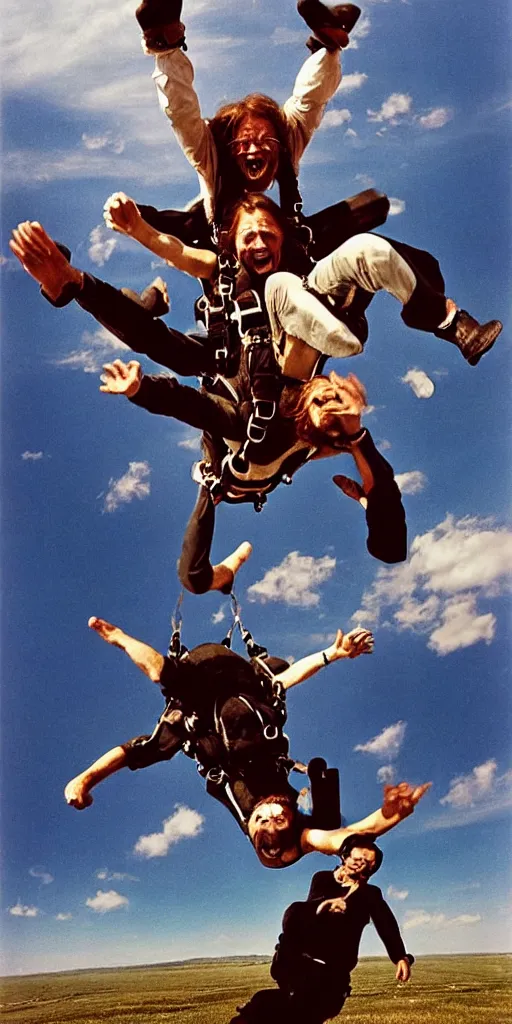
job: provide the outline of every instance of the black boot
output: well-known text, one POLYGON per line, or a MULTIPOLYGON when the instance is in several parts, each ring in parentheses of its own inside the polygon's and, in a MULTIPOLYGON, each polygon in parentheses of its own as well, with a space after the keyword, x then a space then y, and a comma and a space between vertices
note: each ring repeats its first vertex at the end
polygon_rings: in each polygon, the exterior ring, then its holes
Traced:
POLYGON ((490 350, 501 331, 503 326, 499 320, 494 320, 482 325, 464 310, 458 310, 449 326, 445 328, 439 328, 434 331, 435 336, 444 340, 454 343, 471 366, 475 366, 486 352, 490 350))
POLYGON ((322 29, 334 29, 343 30, 347 36, 347 42, 343 45, 348 45, 348 35, 355 25, 361 13, 360 8, 352 4, 340 4, 333 7, 327 7, 319 0, 298 0, 297 7, 299 13, 315 36, 310 38, 307 43, 308 48, 313 52, 321 47, 334 51, 338 48, 328 34, 323 33, 322 29))
POLYGON ((186 51, 185 38, 185 27, 180 20, 182 8, 182 0, 142 0, 136 11, 136 18, 143 32, 145 52, 156 54, 168 51, 172 49, 181 47, 186 51))

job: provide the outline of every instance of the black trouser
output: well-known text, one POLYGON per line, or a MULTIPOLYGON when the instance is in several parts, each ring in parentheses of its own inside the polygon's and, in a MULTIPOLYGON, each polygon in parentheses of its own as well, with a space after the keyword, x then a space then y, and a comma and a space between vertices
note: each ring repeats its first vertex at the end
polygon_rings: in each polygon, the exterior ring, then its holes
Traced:
POLYGON ((188 376, 215 373, 215 360, 206 338, 204 344, 168 326, 120 290, 88 274, 84 274, 83 286, 76 300, 82 308, 94 316, 96 320, 134 351, 145 354, 155 361, 181 375, 188 376))
POLYGON ((258 991, 245 1006, 241 1007, 238 1014, 230 1020, 230 1024, 322 1024, 339 1014, 343 1007, 347 996, 346 987, 337 985, 333 986, 322 986, 315 990, 300 991, 291 995, 283 989, 263 990, 258 991))

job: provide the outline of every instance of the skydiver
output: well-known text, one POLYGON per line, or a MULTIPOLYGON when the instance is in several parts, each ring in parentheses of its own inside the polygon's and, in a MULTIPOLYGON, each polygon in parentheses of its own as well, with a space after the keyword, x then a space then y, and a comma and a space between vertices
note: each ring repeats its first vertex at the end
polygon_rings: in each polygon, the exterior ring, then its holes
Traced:
POLYGON ((344 840, 339 852, 342 864, 333 871, 320 871, 313 876, 307 901, 294 903, 285 910, 282 929, 271 966, 271 975, 280 988, 259 991, 239 1012, 230 1024, 319 1024, 338 1015, 350 993, 350 976, 358 961, 359 945, 364 927, 372 921, 396 970, 396 980, 403 983, 409 980, 414 957, 406 952, 397 921, 378 887, 367 884, 382 863, 383 853, 375 844, 371 835, 352 834, 344 840))
POLYGON ((200 772, 206 779, 207 791, 229 809, 252 844, 261 863, 268 868, 287 867, 309 852, 338 853, 343 841, 353 833, 383 834, 412 812, 430 784, 414 788, 405 783, 385 789, 383 807, 353 825, 331 831, 311 827, 312 822, 300 814, 297 804, 298 794, 288 783, 288 775, 293 766, 283 728, 286 717, 285 696, 287 689, 310 677, 332 661, 371 652, 374 638, 368 631, 360 628, 344 636, 340 630, 331 646, 290 666, 281 659, 248 660, 219 644, 201 644, 181 658, 163 655, 100 618, 90 618, 89 624, 105 641, 124 650, 135 664, 162 690, 167 705, 151 735, 140 736, 109 751, 65 786, 66 802, 81 810, 92 804, 91 788, 125 766, 135 770, 171 758, 181 749, 198 762, 200 772))

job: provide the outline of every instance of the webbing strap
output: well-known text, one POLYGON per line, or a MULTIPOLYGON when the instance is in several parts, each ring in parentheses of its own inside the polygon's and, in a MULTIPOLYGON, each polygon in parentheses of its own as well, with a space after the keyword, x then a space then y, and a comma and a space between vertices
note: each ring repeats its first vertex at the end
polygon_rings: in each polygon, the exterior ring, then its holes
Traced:
POLYGON ((173 612, 171 616, 171 623, 172 633, 168 649, 167 656, 179 659, 187 652, 187 648, 181 643, 181 632, 183 620, 181 612, 181 607, 184 596, 184 590, 181 589, 173 612))

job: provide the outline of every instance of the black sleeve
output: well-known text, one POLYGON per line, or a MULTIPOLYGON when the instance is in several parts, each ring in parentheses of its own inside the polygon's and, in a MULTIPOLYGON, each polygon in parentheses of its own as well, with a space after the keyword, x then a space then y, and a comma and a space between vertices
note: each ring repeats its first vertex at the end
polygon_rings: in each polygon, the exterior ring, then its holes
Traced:
POLYGON ((370 909, 371 919, 385 947, 391 961, 396 964, 400 960, 408 958, 406 952, 397 921, 391 909, 383 898, 380 890, 376 887, 369 887, 368 892, 371 892, 370 909))
POLYGON ((367 549, 372 556, 391 565, 407 559, 407 535, 405 511, 402 504, 400 491, 394 479, 394 472, 391 466, 377 450, 370 434, 367 430, 359 444, 360 451, 369 464, 375 482, 368 496, 368 504, 366 512, 366 519, 368 528, 367 549))
POLYGON ((164 375, 143 375, 138 393, 128 400, 152 413, 169 416, 189 425, 221 437, 227 437, 234 440, 243 440, 245 436, 245 424, 235 404, 216 396, 182 384, 172 377, 164 375))
POLYGON ((333 884, 338 885, 334 883, 332 871, 321 871, 314 874, 311 880, 309 892, 307 897, 308 901, 318 899, 324 899, 333 898, 333 884))

